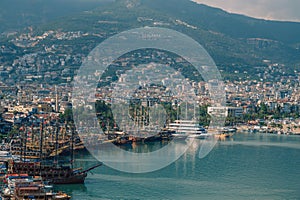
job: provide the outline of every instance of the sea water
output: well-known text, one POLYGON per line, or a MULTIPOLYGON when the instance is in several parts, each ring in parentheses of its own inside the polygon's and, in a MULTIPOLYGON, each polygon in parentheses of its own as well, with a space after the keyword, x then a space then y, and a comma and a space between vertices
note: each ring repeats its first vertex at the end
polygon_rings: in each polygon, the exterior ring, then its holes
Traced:
MULTIPOLYGON (((118 171, 105 166, 102 166, 89 173, 84 185, 70 185, 56 186, 57 189, 62 190, 70 194, 73 200, 88 200, 97 199, 101 200, 142 199, 217 199, 242 199, 268 199, 272 200, 281 199, 300 199, 300 136, 266 135, 268 134, 236 134, 232 137, 223 141, 219 141, 213 150, 203 159, 199 159, 199 146, 204 141, 198 141, 199 145, 193 145, 180 159, 166 167, 158 171, 144 174, 131 174, 118 171)), ((87 168, 98 162, 88 152, 76 153, 76 165, 87 168)), ((158 142, 135 146, 139 152, 150 148, 156 149, 164 144, 158 142)), ((129 145, 122 148, 132 151, 132 146, 129 145)))

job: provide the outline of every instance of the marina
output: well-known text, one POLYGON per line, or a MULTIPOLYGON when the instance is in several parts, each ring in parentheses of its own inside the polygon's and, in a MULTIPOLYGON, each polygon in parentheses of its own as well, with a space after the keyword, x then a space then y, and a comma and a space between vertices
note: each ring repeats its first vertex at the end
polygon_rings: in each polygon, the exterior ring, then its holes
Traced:
POLYGON ((65 124, 59 124, 56 122, 51 131, 45 131, 44 126, 44 121, 41 121, 35 128, 32 122, 31 130, 35 129, 38 134, 33 136, 31 132, 29 138, 28 123, 21 126, 16 133, 2 142, 2 151, 0 151, 0 159, 1 165, 0 178, 4 183, 1 193, 3 199, 12 200, 26 199, 67 200, 71 198, 68 194, 61 192, 57 193, 47 189, 52 189, 53 185, 70 184, 84 184, 85 179, 90 171, 102 165, 101 162, 83 169, 82 167, 74 168, 74 151, 79 151, 85 148, 78 136, 73 136, 76 134, 74 130, 68 129, 70 127, 65 124))
MULTIPOLYGON (((74 200, 84 199, 89 200, 100 199, 98 200, 107 199, 116 200, 121 198, 126 199, 138 199, 138 195, 146 199, 213 199, 236 200, 243 199, 247 200, 256 199, 272 199, 276 200, 287 199, 299 199, 300 175, 298 168, 300 164, 299 149, 300 151, 300 138, 296 136, 273 135, 267 134, 237 133, 230 138, 226 138, 218 143, 209 155, 203 159, 198 159, 199 148, 204 140, 195 140, 195 144, 180 158, 176 162, 165 168, 155 172, 144 174, 129 174, 117 171, 105 166, 98 168, 93 171, 94 175, 87 178, 84 186, 68 185, 61 186, 61 189, 71 194, 74 200), (112 189, 119 192, 112 192, 112 189)), ((76 153, 76 164, 82 166, 88 165, 92 162, 97 162, 89 153, 76 153)), ((150 143, 146 146, 126 146, 127 151, 133 148, 138 148, 134 152, 142 152, 160 148, 165 144, 160 142, 150 143)))
MULTIPOLYGON (((76 135, 71 132, 65 136, 70 139, 64 142, 68 147, 66 153, 58 155, 58 149, 54 148, 54 156, 46 156, 36 147, 37 154, 35 159, 24 156, 25 148, 28 148, 28 144, 18 143, 20 153, 12 155, 9 148, 5 151, 0 151, 0 157, 2 161, 1 176, 4 182, 2 193, 2 199, 24 199, 33 197, 37 199, 60 199, 64 200, 71 199, 104 199, 108 197, 112 199, 119 199, 119 195, 114 195, 109 192, 111 186, 124 192, 121 196, 133 200, 136 193, 148 187, 152 190, 161 191, 145 195, 146 199, 157 199, 163 195, 168 199, 182 199, 181 193, 171 192, 171 188, 179 187, 184 191, 190 193, 192 199, 199 197, 209 199, 221 198, 222 194, 226 195, 227 199, 240 199, 242 194, 247 192, 246 187, 238 186, 238 198, 234 198, 230 194, 221 191, 213 192, 213 187, 203 185, 205 181, 213 181, 210 185, 217 185, 225 190, 233 190, 235 187, 229 187, 231 181, 241 184, 235 177, 230 177, 232 173, 238 175, 233 171, 240 169, 242 164, 244 170, 240 170, 241 176, 245 178, 245 182, 249 187, 257 189, 252 179, 247 178, 247 176, 256 177, 255 173, 260 173, 260 184, 269 181, 269 173, 259 167, 262 157, 252 153, 257 151, 263 154, 266 147, 270 163, 263 163, 272 173, 282 167, 282 163, 275 162, 276 155, 283 155, 287 160, 291 156, 295 157, 299 151, 300 138, 298 136, 271 134, 259 132, 239 132, 240 127, 225 127, 217 129, 213 135, 218 141, 216 146, 208 156, 203 159, 198 158, 198 153, 210 132, 194 121, 178 120, 170 124, 158 134, 147 138, 142 138, 130 136, 120 130, 112 130, 103 137, 96 135, 84 138, 82 142, 77 140, 76 135), (133 176, 112 170, 91 156, 87 149, 74 149, 75 143, 96 142, 88 144, 94 146, 112 143, 124 150, 141 153, 155 151, 181 137, 183 141, 189 138, 193 139, 193 143, 184 155, 168 167, 152 173, 133 176), (203 193, 194 191, 189 182, 194 185, 206 188, 203 193), (166 180, 160 179, 158 185, 152 174, 156 177, 165 177, 166 180), (165 186, 167 178, 171 180, 169 190, 165 186), (220 180, 216 175, 228 177, 220 180), (143 187, 138 189, 135 185, 140 183, 143 187), (131 184, 126 185, 126 181, 130 180, 131 184), (212 166, 215 161, 218 168, 212 166), (93 176, 87 175, 92 170, 93 176), (248 155, 251 162, 246 161, 248 155), (64 158, 64 163, 58 160, 64 158), (125 189, 133 191, 126 193, 125 189), (289 154, 285 149, 291 150, 289 154), (184 184, 180 187, 182 180, 184 184), (237 154, 236 158, 232 154, 237 154), (248 164, 243 166, 243 162, 248 164), (213 178, 208 180, 208 176, 213 178)), ((264 195, 268 197, 282 196, 273 188, 269 186, 269 192, 264 195)), ((299 195, 294 187, 288 187, 290 194, 282 193, 286 196, 293 197, 299 195)), ((53 136, 55 147, 62 141, 61 132, 57 132, 57 138, 53 136)), ((285 168, 289 177, 291 173, 296 173, 295 177, 300 178, 297 173, 293 172, 295 168, 289 165, 285 168)), ((37 136, 36 145, 40 147, 41 138, 37 136)), ((259 191, 257 198, 262 197, 264 191, 259 191)), ((296 179, 292 178, 293 185, 297 185, 296 179)), ((46 143, 42 142, 43 148, 47 148, 46 143)), ((285 177, 277 177, 281 180, 285 177)), ((300 162, 297 157, 296 162, 300 162)))
MULTIPOLYGON (((60 123, 54 118, 45 123, 40 122, 34 126, 30 123, 21 127, 11 138, 2 142, 2 150, 0 154, 1 162, 1 178, 5 183, 2 190, 2 199, 14 199, 60 199, 64 200, 71 199, 95 199, 101 199, 110 196, 112 200, 120 198, 106 192, 110 189, 99 182, 104 182, 109 185, 114 184, 118 189, 118 183, 122 185, 121 191, 125 188, 138 192, 136 188, 128 187, 118 180, 129 179, 128 175, 112 170, 91 156, 84 145, 91 147, 96 150, 99 145, 104 146, 108 144, 113 144, 123 150, 137 153, 152 152, 172 143, 173 139, 183 142, 190 139, 192 143, 186 153, 170 166, 152 173, 159 177, 168 177, 175 183, 182 180, 191 181, 196 185, 203 187, 202 183, 194 179, 206 177, 198 166, 208 158, 200 159, 197 154, 208 137, 212 136, 217 140, 217 145, 207 157, 213 156, 215 151, 223 151, 229 153, 227 147, 233 147, 245 151, 244 147, 252 146, 246 151, 259 150, 264 147, 282 148, 287 144, 294 150, 300 149, 294 145, 300 144, 300 137, 266 133, 262 131, 243 131, 243 126, 230 126, 211 129, 203 126, 195 120, 175 120, 166 125, 162 130, 155 135, 149 135, 141 131, 139 136, 130 135, 117 127, 109 128, 102 134, 90 134, 79 137, 72 124, 60 123), (35 136, 29 134, 30 127, 35 132, 35 136), (188 177, 191 172, 193 180, 186 179, 183 175, 188 177), (185 171, 182 175, 180 171, 181 167, 185 171), (89 172, 93 173, 93 176, 88 176, 89 172), (167 169, 172 170, 167 173, 167 169), (96 189, 91 192, 91 188, 96 189)), ((136 176, 141 185, 147 185, 154 190, 159 190, 155 185, 152 178, 146 174, 136 176), (141 176, 145 182, 140 181, 141 176)), ((160 192, 168 197, 165 199, 181 199, 179 193, 175 196, 167 190, 163 184, 159 186, 165 190, 160 192)), ((201 193, 193 192, 191 198, 195 199, 197 195, 204 198, 215 198, 201 193)), ((237 158, 232 158, 234 162, 228 162, 226 168, 233 168, 237 158)), ((151 195, 143 195, 151 199, 161 198, 155 193, 151 195)), ((134 200, 134 194, 127 192, 124 196, 134 200)), ((188 184, 183 187, 189 191, 193 190, 188 184)), ((232 173, 220 167, 221 171, 232 173)), ((207 187, 205 191, 211 191, 212 188, 207 187)), ((215 195, 223 194, 219 190, 215 195)), ((172 182, 172 187, 179 187, 172 182)), ((226 157, 231 155, 220 153, 226 157)), ((214 176, 214 172, 206 169, 214 176)), ((235 152, 240 150, 230 149, 235 152)), ((249 168, 250 173, 255 173, 249 168)), ((240 157, 242 163, 244 158, 240 157)), ((217 186, 218 183, 211 183, 217 186)), ((218 157, 212 159, 222 159, 218 157)))

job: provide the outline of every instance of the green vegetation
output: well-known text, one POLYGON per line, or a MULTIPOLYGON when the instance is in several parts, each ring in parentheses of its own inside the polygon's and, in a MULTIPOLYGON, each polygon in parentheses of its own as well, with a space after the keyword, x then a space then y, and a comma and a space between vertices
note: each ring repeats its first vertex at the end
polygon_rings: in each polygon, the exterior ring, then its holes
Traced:
POLYGON ((111 109, 111 105, 106 103, 107 102, 103 101, 97 100, 99 101, 96 101, 95 107, 98 120, 99 120, 100 125, 104 132, 105 131, 106 131, 108 127, 113 128, 115 123, 114 121, 113 114, 111 109))
POLYGON ((211 120, 211 116, 207 113, 208 105, 204 105, 206 106, 200 106, 199 109, 199 123, 204 126, 209 126, 210 120, 211 120))
MULTIPOLYGON (((300 65, 299 48, 300 23, 276 22, 255 19, 239 15, 230 14, 218 9, 196 4, 188 0, 150 0, 134 1, 130 7, 127 0, 119 0, 112 3, 105 3, 98 7, 96 3, 92 4, 94 9, 85 8, 90 11, 76 13, 71 11, 69 15, 33 28, 33 33, 41 35, 46 31, 53 30, 65 32, 72 31, 80 31, 90 35, 70 40, 56 40, 50 37, 43 40, 37 45, 24 51, 20 48, 12 47, 17 49, 17 54, 11 54, 0 57, 4 61, 11 64, 15 58, 20 57, 25 54, 43 51, 45 46, 50 46, 54 45, 58 48, 56 54, 81 54, 86 55, 98 44, 108 37, 129 29, 148 26, 164 27, 176 30, 188 35, 197 41, 205 48, 215 61, 224 78, 230 80, 259 79, 258 74, 263 73, 266 66, 262 61, 267 59, 274 63, 286 64, 285 71, 286 75, 293 75, 300 65), (197 28, 193 29, 183 24, 178 23, 178 20, 197 28), (261 70, 254 69, 254 67, 261 67, 261 70), (160 25, 154 25, 155 22, 160 23, 160 25)), ((0 45, 13 46, 8 39, 3 39, 0 45)), ((193 76, 192 69, 185 70, 188 76, 193 76)), ((78 10, 72 7, 68 7, 72 10, 78 10)))
POLYGON ((73 114, 72 109, 66 109, 63 114, 60 114, 60 120, 63 122, 69 123, 73 121, 73 114))

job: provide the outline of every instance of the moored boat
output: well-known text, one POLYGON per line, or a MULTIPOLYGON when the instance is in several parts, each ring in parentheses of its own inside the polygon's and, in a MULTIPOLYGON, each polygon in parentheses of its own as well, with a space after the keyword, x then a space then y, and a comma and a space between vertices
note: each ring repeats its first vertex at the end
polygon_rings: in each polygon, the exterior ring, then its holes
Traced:
POLYGON ((49 185, 46 185, 42 180, 40 177, 29 176, 28 174, 7 174, 5 179, 7 184, 6 188, 2 191, 2 195, 3 199, 7 199, 8 200, 12 199, 17 200, 29 199, 44 200, 68 200, 72 197, 62 192, 58 192, 58 193, 52 191, 53 186, 49 185))
POLYGON ((176 132, 172 134, 172 136, 176 137, 180 137, 187 138, 185 137, 201 138, 205 138, 207 135, 207 130, 203 127, 198 124, 197 121, 191 120, 175 120, 175 122, 169 124, 169 129, 170 131, 174 131, 176 132))
POLYGON ((11 160, 8 164, 8 172, 11 173, 15 173, 20 174, 25 173, 31 176, 40 176, 44 179, 43 180, 53 184, 80 184, 84 183, 84 181, 87 175, 87 173, 97 167, 102 166, 102 162, 86 170, 82 170, 81 168, 74 169, 70 166, 47 165, 40 162, 29 162, 15 161, 11 160))

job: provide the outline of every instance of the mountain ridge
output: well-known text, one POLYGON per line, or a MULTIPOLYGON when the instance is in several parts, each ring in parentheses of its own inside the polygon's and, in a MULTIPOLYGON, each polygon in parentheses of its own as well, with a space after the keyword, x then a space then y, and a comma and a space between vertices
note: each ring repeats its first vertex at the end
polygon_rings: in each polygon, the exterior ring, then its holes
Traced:
MULTIPOLYGON (((300 32, 300 23, 292 22, 275 22, 257 19, 237 14, 231 14, 220 9, 211 7, 186 0, 164 0, 163 2, 158 0, 117 0, 113 2, 84 12, 82 12, 58 19, 44 25, 36 26, 34 29, 37 36, 51 30, 56 30, 60 32, 65 32, 80 31, 83 33, 89 33, 89 37, 82 37, 70 40, 56 40, 48 37, 40 42, 34 47, 27 50, 27 53, 33 53, 39 51, 44 51, 45 46, 68 46, 68 54, 73 54, 80 53, 86 55, 98 44, 107 38, 118 33, 134 28, 149 26, 169 28, 183 33, 191 37, 202 45, 213 58, 220 69, 229 76, 249 76, 250 73, 254 78, 259 73, 263 73, 255 68, 265 68, 269 66, 264 62, 269 59, 271 64, 278 64, 281 66, 285 66, 286 74, 293 74, 295 70, 298 70, 300 65, 300 38, 294 34, 300 32), (288 32, 295 29, 292 35, 281 35, 280 33, 272 31, 278 29, 283 26, 289 27, 281 32, 288 32), (235 75, 235 71, 239 71, 239 75, 235 75), (267 27, 263 26, 267 23, 267 27), (242 74, 246 72, 249 74, 242 74)), ((20 49, 20 55, 25 54, 20 49)), ((61 49, 60 54, 66 50, 61 49)))
POLYGON ((286 22, 269 20, 259 19, 243 15, 231 13, 225 11, 221 9, 208 6, 204 4, 199 4, 195 2, 189 1, 189 2, 182 0, 166 0, 160 3, 149 3, 152 2, 157 2, 160 0, 145 0, 146 4, 153 6, 157 9, 165 9, 166 11, 166 7, 170 7, 167 10, 173 13, 180 14, 179 10, 186 10, 184 11, 190 15, 182 15, 180 16, 186 19, 189 19, 189 21, 194 21, 199 24, 204 24, 200 17, 206 17, 212 19, 209 25, 206 27, 219 32, 224 32, 230 36, 237 37, 260 37, 267 38, 284 42, 293 43, 300 43, 300 22, 286 22), (241 27, 241 30, 236 30, 231 29, 229 28, 233 26, 241 27), (200 14, 199 9, 208 11, 200 14), (221 17, 222 21, 218 21, 215 19, 220 19, 221 17), (248 32, 242 31, 242 29, 246 29, 248 32), (276 28, 271 27, 276 25, 276 28), (170 2, 177 2, 175 4, 170 2), (289 30, 293 28, 295 30, 289 30), (255 34, 258 30, 259 32, 255 34))

